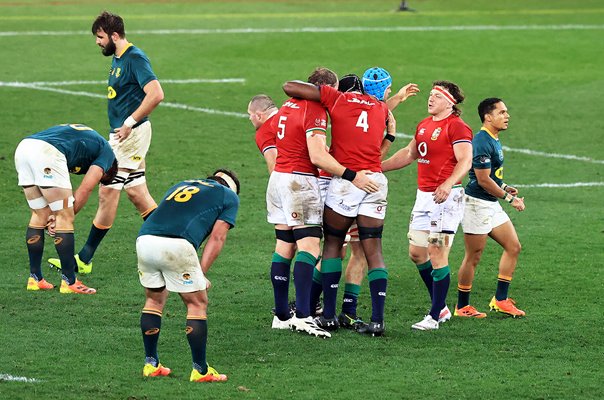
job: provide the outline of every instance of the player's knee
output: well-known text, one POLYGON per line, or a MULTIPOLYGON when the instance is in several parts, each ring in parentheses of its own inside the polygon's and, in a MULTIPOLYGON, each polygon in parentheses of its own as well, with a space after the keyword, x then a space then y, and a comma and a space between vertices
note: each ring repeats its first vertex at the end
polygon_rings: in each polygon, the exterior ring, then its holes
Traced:
POLYGON ((518 241, 516 241, 507 246, 506 250, 510 255, 514 256, 518 256, 520 253, 522 249, 521 243, 518 241))
POLYGON ((455 234, 454 233, 436 232, 431 232, 428 236, 428 243, 439 248, 451 248, 455 234))
POLYGON ((361 241, 371 239, 381 239, 382 237, 383 230, 383 226, 375 227, 366 227, 358 225, 359 238, 361 241))

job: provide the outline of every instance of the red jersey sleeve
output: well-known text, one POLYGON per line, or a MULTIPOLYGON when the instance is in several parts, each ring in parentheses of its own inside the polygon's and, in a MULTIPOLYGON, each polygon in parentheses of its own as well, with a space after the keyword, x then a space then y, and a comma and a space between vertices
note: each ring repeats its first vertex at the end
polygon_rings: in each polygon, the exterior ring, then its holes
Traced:
POLYGON ((324 107, 320 104, 316 102, 311 101, 307 101, 307 106, 304 121, 304 125, 303 127, 306 133, 313 130, 318 130, 325 133, 327 128, 327 113, 324 107))
POLYGON ((342 93, 330 86, 322 85, 320 86, 321 100, 321 104, 330 111, 333 108, 340 97, 342 93))
POLYGON ((272 116, 269 120, 265 121, 265 123, 256 131, 255 140, 258 148, 262 155, 267 149, 276 148, 276 133, 275 120, 272 116))
POLYGON ((452 121, 448 129, 450 140, 452 145, 462 142, 472 142, 473 135, 471 129, 464 121, 460 119, 455 119, 457 120, 452 121))

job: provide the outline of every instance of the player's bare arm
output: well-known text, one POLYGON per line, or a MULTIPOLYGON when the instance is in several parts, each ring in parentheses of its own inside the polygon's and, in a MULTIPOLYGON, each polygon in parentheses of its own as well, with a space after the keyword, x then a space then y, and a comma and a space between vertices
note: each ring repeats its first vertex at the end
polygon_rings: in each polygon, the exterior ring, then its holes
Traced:
POLYGON ((222 250, 225 243, 230 226, 227 222, 221 220, 217 220, 214 225, 211 233, 204 247, 200 263, 204 274, 206 274, 222 250))
POLYGON ((408 99, 410 97, 415 96, 420 92, 418 85, 414 83, 409 83, 401 88, 398 92, 387 99, 386 102, 389 110, 393 110, 401 103, 408 99))
POLYGON ((503 189, 490 177, 491 169, 489 168, 478 169, 474 168, 474 172, 478 183, 483 189, 493 196, 508 201, 516 210, 521 211, 525 210, 524 199, 516 197, 518 191, 514 188, 506 184, 503 189), (511 191, 507 189, 511 187, 511 191), (512 193, 513 190, 516 193, 512 193))
POLYGON ((409 165, 418 158, 418 154, 416 148, 416 142, 413 138, 406 147, 399 150, 396 153, 386 160, 382 162, 382 171, 386 172, 403 168, 409 165))
POLYGON ((457 163, 450 177, 445 180, 434 192, 433 195, 435 203, 439 204, 444 202, 448 197, 453 186, 463 178, 470 170, 472 163, 472 144, 467 142, 461 142, 453 145, 454 155, 457 161, 457 163))
POLYGON ((386 121, 387 128, 386 132, 387 132, 382 142, 380 150, 381 154, 381 159, 384 159, 396 137, 396 120, 390 110, 388 110, 388 118, 386 121))
POLYGON ((276 163, 277 153, 277 149, 273 148, 269 149, 267 149, 263 154, 264 157, 266 162, 269 174, 270 175, 273 171, 276 163))
POLYGON ((158 80, 153 80, 146 84, 143 89, 145 96, 141 104, 130 116, 134 122, 130 127, 131 121, 126 120, 123 125, 115 130, 116 137, 122 142, 129 136, 132 131, 132 126, 145 117, 151 114, 151 112, 164 100, 164 92, 158 80))
MULTIPOLYGON (((346 168, 340 164, 336 159, 327 152, 326 140, 323 132, 318 133, 314 133, 307 134, 307 145, 311 162, 316 166, 324 171, 336 176, 342 176, 345 174, 346 168)), ((357 172, 352 182, 356 187, 368 193, 376 192, 379 188, 376 182, 375 182, 369 178, 366 171, 357 172)))
POLYGON ((291 97, 299 98, 313 101, 320 102, 321 96, 320 88, 312 84, 300 81, 288 81, 283 85, 283 89, 286 94, 291 97))
POLYGON ((80 185, 74 194, 74 214, 77 214, 83 207, 88 200, 91 194, 95 187, 97 187, 104 174, 104 172, 102 168, 96 165, 91 165, 88 171, 85 175, 80 185))

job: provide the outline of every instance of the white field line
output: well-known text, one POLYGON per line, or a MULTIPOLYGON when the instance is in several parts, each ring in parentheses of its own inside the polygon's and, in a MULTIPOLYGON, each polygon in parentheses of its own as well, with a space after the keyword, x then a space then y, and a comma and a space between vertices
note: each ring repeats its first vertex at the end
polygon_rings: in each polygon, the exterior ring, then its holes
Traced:
MULTIPOLYGON (((16 82, 0 82, 0 86, 26 88, 77 96, 81 96, 97 98, 106 98, 105 95, 79 91, 74 91, 43 86, 30 83, 16 82)), ((248 118, 248 114, 234 112, 217 110, 177 103, 163 102, 159 106, 199 112, 209 114, 231 116, 241 118, 248 118)), ((556 154, 541 152, 525 149, 516 149, 504 147, 506 151, 518 152, 531 155, 540 156, 548 158, 561 158, 600 164, 604 164, 604 160, 595 160, 590 158, 571 155, 556 154)), ((604 186, 604 182, 578 182, 569 184, 549 184, 549 183, 530 185, 516 185, 517 187, 530 188, 528 187, 560 188, 573 187, 596 186, 604 186)), ((401 138, 412 139, 412 135, 397 132, 396 136, 401 138)))
MULTIPOLYGON (((129 34, 142 35, 172 35, 176 34, 193 35, 224 34, 255 34, 278 33, 339 33, 362 32, 437 32, 472 31, 535 31, 546 30, 550 31, 569 30, 604 30, 604 24, 562 24, 558 25, 468 25, 446 26, 399 26, 365 27, 360 26, 346 27, 312 27, 290 28, 244 28, 222 29, 170 29, 136 30, 129 31, 129 34)), ((90 35, 90 31, 0 31, 0 37, 29 36, 73 36, 90 35)))
MULTIPOLYGON (((13 82, 0 82, 0 86, 26 87, 31 85, 40 86, 69 86, 73 85, 100 84, 107 84, 107 80, 74 80, 70 81, 49 81, 27 82, 21 82, 17 81, 13 82)), ((206 83, 245 83, 246 79, 240 78, 214 79, 206 79, 194 78, 192 79, 161 79, 161 83, 174 84, 183 84, 206 83)))
POLYGON ((21 382, 26 383, 38 383, 42 381, 34 378, 29 378, 25 377, 15 376, 8 374, 0 374, 0 382, 3 381, 21 382))
POLYGON ((520 188, 568 188, 585 187, 604 186, 604 182, 576 182, 574 183, 563 184, 553 183, 531 184, 514 184, 515 187, 520 188))

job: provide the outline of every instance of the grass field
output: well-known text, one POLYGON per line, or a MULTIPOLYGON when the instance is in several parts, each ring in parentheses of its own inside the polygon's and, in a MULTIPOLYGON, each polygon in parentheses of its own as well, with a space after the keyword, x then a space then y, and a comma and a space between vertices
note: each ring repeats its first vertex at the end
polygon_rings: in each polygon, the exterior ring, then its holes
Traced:
MULTIPOLYGON (((396 13, 397 0, 166 2, 162 1, 78 2, 0 1, 0 207, 0 398, 214 399, 429 398, 537 399, 600 398, 604 361, 602 311, 604 248, 604 126, 601 116, 604 88, 604 6, 601 1, 473 0, 410 0, 414 13, 396 13), (415 194, 415 166, 389 174, 390 190, 383 249, 390 274, 386 312, 387 336, 373 339, 346 331, 326 340, 270 329, 272 296, 268 272, 273 246, 273 228, 265 222, 266 167, 253 142, 253 129, 245 113, 250 97, 265 92, 281 104, 286 98, 280 87, 287 79, 304 79, 320 64, 342 75, 378 65, 391 71, 396 89, 410 81, 418 84, 423 92, 395 110, 400 136, 392 150, 403 147, 418 121, 425 117, 427 96, 432 80, 449 79, 461 85, 467 97, 463 117, 476 131, 481 126, 474 107, 485 97, 502 97, 511 111, 510 127, 501 137, 506 150, 506 181, 519 187, 528 207, 522 215, 507 207, 524 247, 510 291, 528 317, 516 320, 491 314, 484 320, 454 320, 435 332, 412 332, 410 328, 429 308, 426 291, 406 253, 406 229, 415 194), (226 384, 198 385, 189 383, 190 355, 183 330, 185 310, 177 297, 170 298, 164 315, 160 345, 161 361, 173 369, 175 377, 146 381, 141 376, 143 350, 138 323, 144 295, 137 278, 134 241, 142 220, 124 197, 115 224, 94 259, 94 271, 84 282, 100 290, 96 296, 64 296, 57 293, 27 293, 28 260, 23 238, 30 211, 17 184, 12 154, 22 137, 62 122, 84 123, 104 134, 108 129, 104 83, 111 59, 102 57, 89 30, 94 17, 105 7, 124 16, 129 40, 147 52, 166 93, 164 104, 152 113, 154 135, 147 168, 150 191, 157 200, 174 181, 201 177, 223 165, 239 172, 242 188, 238 225, 209 275, 213 285, 210 293, 208 362, 230 378, 226 384), (228 83, 170 83, 189 79, 239 79, 228 83)), ((484 311, 495 288, 500 248, 489 242, 475 280, 472 301, 484 311)), ((98 201, 94 197, 76 219, 76 249, 84 243, 98 201)), ((450 257, 453 275, 448 305, 455 304, 456 273, 464 253, 460 234, 450 257)), ((360 315, 369 316, 370 295, 365 285, 360 298, 360 315)), ((45 268, 46 279, 57 285, 59 275, 45 268)), ((50 240, 46 241, 45 259, 56 254, 50 240)))

